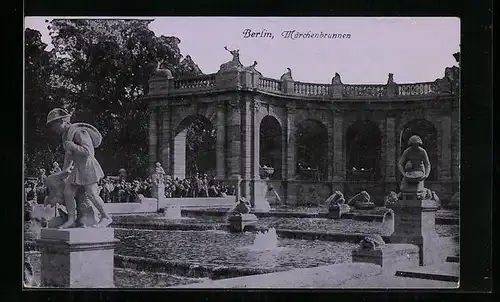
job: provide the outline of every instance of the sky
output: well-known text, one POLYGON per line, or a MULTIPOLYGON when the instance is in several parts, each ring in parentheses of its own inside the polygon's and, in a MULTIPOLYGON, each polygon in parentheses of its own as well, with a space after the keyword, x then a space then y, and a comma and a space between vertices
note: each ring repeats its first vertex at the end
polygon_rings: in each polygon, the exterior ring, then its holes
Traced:
MULTIPOLYGON (((239 49, 240 60, 244 66, 252 65, 255 60, 259 64, 255 67, 266 77, 279 79, 290 67, 294 81, 320 83, 330 83, 335 73, 339 73, 344 84, 385 84, 389 73, 393 73, 395 82, 400 83, 427 82, 443 77, 445 68, 457 64, 452 55, 460 50, 460 22, 459 18, 443 17, 394 18, 326 17, 264 17, 260 18, 240 17, 163 17, 147 19, 155 19, 150 25, 150 29, 158 36, 177 36, 181 41, 179 47, 184 56, 189 55, 205 74, 218 72, 221 64, 231 60, 232 56, 223 48, 239 49), (350 34, 350 38, 339 39, 317 38, 286 38, 284 32, 293 30, 297 33, 326 34, 350 34), (245 37, 244 31, 271 33, 273 38, 263 37, 245 37)), ((25 27, 37 30, 42 33, 42 41, 49 45, 47 51, 51 48, 50 36, 45 21, 55 17, 25 17, 25 27)))

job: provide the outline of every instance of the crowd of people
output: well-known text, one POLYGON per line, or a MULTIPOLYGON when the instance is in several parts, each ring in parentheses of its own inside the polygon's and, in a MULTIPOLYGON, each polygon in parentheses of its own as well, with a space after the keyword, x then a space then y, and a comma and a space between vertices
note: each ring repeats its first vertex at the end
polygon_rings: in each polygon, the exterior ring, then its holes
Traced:
MULTIPOLYGON (((184 179, 166 177, 164 181, 165 183, 165 191, 164 193, 166 198, 185 198, 208 197, 223 197, 234 194, 235 187, 222 184, 206 174, 196 174, 192 176, 184 179)), ((118 176, 107 176, 100 180, 99 185, 100 195, 105 203, 117 203, 140 202, 140 195, 147 197, 152 197, 153 182, 151 178, 128 181, 125 169, 120 169, 118 176)), ((46 176, 46 169, 39 169, 37 177, 33 177, 25 179, 25 200, 31 202, 43 204, 45 198, 48 194, 48 190, 44 185, 43 180, 46 176)), ((50 172, 55 173, 61 170, 53 168, 50 172)))

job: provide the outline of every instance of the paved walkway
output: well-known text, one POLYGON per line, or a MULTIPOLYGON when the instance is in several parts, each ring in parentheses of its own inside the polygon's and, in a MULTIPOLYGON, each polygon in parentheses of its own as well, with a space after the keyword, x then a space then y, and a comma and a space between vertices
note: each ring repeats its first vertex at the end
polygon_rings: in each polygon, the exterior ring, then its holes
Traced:
POLYGON ((212 280, 200 283, 178 286, 178 288, 458 288, 458 283, 413 278, 399 277, 395 276, 395 272, 387 272, 383 273, 381 267, 374 264, 362 263, 350 263, 346 264, 339 264, 303 269, 297 269, 289 271, 244 277, 219 280, 212 280))

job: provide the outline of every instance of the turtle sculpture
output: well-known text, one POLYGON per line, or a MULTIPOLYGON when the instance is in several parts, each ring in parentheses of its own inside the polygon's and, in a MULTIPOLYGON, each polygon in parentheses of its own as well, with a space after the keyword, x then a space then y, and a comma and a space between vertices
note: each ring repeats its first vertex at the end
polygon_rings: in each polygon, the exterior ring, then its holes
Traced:
POLYGON ((370 196, 366 191, 362 191, 350 198, 347 204, 350 206, 360 210, 371 209, 375 208, 375 204, 369 200, 371 200, 370 196))
POLYGON ((373 250, 378 249, 383 246, 385 246, 385 242, 381 236, 376 234, 366 236, 361 240, 360 244, 360 248, 363 250, 373 250))

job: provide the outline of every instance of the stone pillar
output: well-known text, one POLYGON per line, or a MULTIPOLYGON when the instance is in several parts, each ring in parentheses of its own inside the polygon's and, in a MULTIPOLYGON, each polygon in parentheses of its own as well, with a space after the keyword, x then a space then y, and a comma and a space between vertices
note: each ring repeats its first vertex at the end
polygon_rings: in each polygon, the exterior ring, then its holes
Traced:
MULTIPOLYGON (((328 181, 332 181, 334 178, 334 141, 335 137, 334 132, 335 132, 334 128, 335 126, 334 122, 335 118, 333 114, 331 116, 331 120, 328 121, 327 129, 328 135, 328 149, 327 153, 328 159, 327 164, 328 162, 328 181)), ((333 193, 335 188, 331 188, 333 193)))
POLYGON ((385 122, 385 146, 381 146, 385 149, 385 172, 386 192, 393 191, 397 191, 397 182, 396 178, 397 168, 397 160, 396 127, 396 120, 392 112, 387 115, 385 122))
POLYGON ((460 118, 458 108, 453 108, 452 115, 452 136, 451 140, 452 170, 452 178, 454 182, 459 182, 460 180, 460 129, 460 118))
POLYGON ((341 182, 345 180, 345 173, 346 165, 345 161, 344 130, 344 125, 343 116, 338 111, 334 116, 334 121, 333 125, 334 130, 333 135, 333 160, 334 164, 333 173, 334 177, 333 178, 334 181, 341 181, 341 182))
POLYGON ((175 136, 174 142, 173 169, 173 178, 185 179, 186 146, 186 140, 188 128, 186 128, 175 136))
POLYGON ((166 105, 166 106, 162 108, 161 113, 162 118, 161 137, 160 157, 160 161, 167 175, 172 175, 173 170, 171 164, 170 154, 171 150, 171 110, 170 106, 166 105))
POLYGON ((287 145, 287 151, 286 155, 287 161, 286 168, 287 166, 287 179, 292 180, 296 179, 296 167, 297 163, 296 154, 297 150, 296 149, 296 134, 295 115, 296 111, 295 104, 291 105, 287 105, 286 110, 287 145))
POLYGON ((420 266, 436 264, 440 262, 440 257, 437 246, 439 238, 435 228, 435 217, 438 206, 434 200, 419 199, 417 193, 402 193, 400 199, 394 204, 390 206, 394 211, 395 222, 394 223, 394 232, 390 237, 390 243, 404 243, 413 244, 419 247, 419 252, 420 266))
POLYGON ((241 162, 243 185, 243 196, 249 199, 251 203, 254 199, 252 195, 253 182, 252 180, 254 177, 253 172, 254 168, 252 164, 254 151, 254 144, 252 143, 254 138, 254 129, 259 127, 254 127, 254 120, 255 110, 254 101, 248 95, 244 97, 241 119, 242 122, 241 127, 241 136, 242 140, 241 145, 241 162))
POLYGON ((441 176, 441 180, 446 182, 451 180, 451 122, 451 117, 446 115, 441 117, 441 150, 440 167, 440 171, 439 175, 441 176))
POLYGON ((223 180, 227 177, 226 174, 226 132, 225 105, 224 101, 219 101, 216 105, 216 129, 217 133, 216 138, 216 150, 217 148, 216 157, 216 179, 223 180))
POLYGON ((55 229, 45 228, 41 230, 41 236, 37 243, 41 249, 41 286, 46 287, 73 288, 107 288, 114 287, 114 249, 118 241, 114 236, 114 228, 85 228, 55 229))
POLYGON ((241 150, 242 136, 242 126, 240 101, 239 97, 235 96, 236 99, 230 100, 229 103, 227 118, 227 125, 226 129, 227 133, 227 166, 228 174, 231 175, 237 174, 241 176, 241 158, 242 154, 241 150))
POLYGON ((158 120, 156 107, 151 106, 150 108, 149 106, 149 134, 148 132, 149 140, 149 167, 150 173, 152 173, 154 169, 155 164, 157 161, 157 149, 158 145, 157 130, 157 122, 158 120))
POLYGON ((283 175, 286 180, 285 191, 286 204, 297 204, 296 183, 295 184, 296 176, 296 167, 297 163, 296 154, 296 123, 295 119, 296 109, 295 103, 288 103, 286 106, 286 119, 284 125, 284 135, 286 139, 286 151, 283 155, 283 161, 285 162, 283 175))

